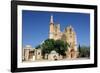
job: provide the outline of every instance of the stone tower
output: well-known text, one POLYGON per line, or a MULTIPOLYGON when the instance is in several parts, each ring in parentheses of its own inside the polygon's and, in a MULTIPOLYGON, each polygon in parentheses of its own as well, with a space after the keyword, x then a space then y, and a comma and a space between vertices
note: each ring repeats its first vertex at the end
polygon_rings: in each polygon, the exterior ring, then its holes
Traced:
POLYGON ((54 24, 54 40, 56 40, 61 39, 61 35, 60 28, 60 24, 56 24, 55 26, 54 24))
POLYGON ((60 29, 60 24, 54 24, 53 17, 51 14, 50 22, 49 35, 49 39, 59 40, 63 40, 63 41, 68 43, 69 45, 67 53, 66 51, 67 58, 77 58, 78 56, 77 43, 77 37, 73 27, 71 25, 65 28, 64 32, 61 32, 60 29))
POLYGON ((55 25, 53 20, 53 16, 51 14, 50 22, 49 35, 49 39, 52 39, 57 40, 61 38, 60 25, 61 24, 57 24, 55 25))
POLYGON ((54 25, 53 20, 53 16, 51 14, 50 23, 49 34, 49 38, 52 39, 53 39, 54 35, 54 25))
POLYGON ((66 42, 69 44, 68 50, 67 53, 67 57, 70 58, 76 58, 78 56, 77 43, 76 34, 72 26, 71 25, 66 28, 65 29, 64 33, 65 37, 64 37, 66 42))

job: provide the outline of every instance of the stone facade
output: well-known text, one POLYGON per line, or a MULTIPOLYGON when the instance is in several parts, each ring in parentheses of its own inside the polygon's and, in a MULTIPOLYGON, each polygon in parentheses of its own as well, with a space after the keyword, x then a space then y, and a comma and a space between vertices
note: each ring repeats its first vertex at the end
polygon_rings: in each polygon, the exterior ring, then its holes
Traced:
POLYGON ((48 60, 59 60, 59 54, 55 51, 54 50, 52 51, 51 52, 48 56, 48 60))
POLYGON ((49 39, 60 40, 62 40, 66 42, 71 46, 68 47, 68 51, 66 52, 67 58, 77 58, 78 54, 77 45, 77 38, 76 40, 77 37, 73 27, 71 25, 65 28, 63 33, 62 31, 61 33, 60 28, 60 24, 54 24, 53 20, 53 16, 51 16, 50 23, 49 37, 49 39))
MULTIPOLYGON (((74 59, 78 57, 77 42, 77 37, 73 27, 71 25, 65 28, 63 32, 61 32, 60 28, 60 24, 54 24, 53 20, 53 16, 52 15, 50 19, 49 34, 49 39, 59 40, 63 40, 63 41, 68 43, 69 45, 68 50, 64 53, 66 53, 66 58, 69 59, 74 59)), ((29 45, 26 45, 24 49, 23 47, 23 51, 22 56, 23 61, 35 61, 39 60, 39 61, 43 60, 42 54, 42 50, 41 49, 37 49, 33 48, 29 45)), ((64 58, 60 55, 59 57, 59 54, 55 51, 53 49, 53 52, 52 50, 50 54, 45 54, 45 60, 60 60, 64 58)))
POLYGON ((42 54, 41 49, 37 49, 33 48, 29 45, 26 45, 23 49, 22 57, 23 61, 31 61, 42 60, 42 54))
POLYGON ((36 52, 35 57, 36 55, 36 60, 41 60, 42 58, 42 53, 41 49, 36 49, 36 50, 35 54, 36 52))
POLYGON ((51 16, 50 23, 49 36, 50 39, 52 39, 56 40, 61 39, 60 24, 56 24, 56 26, 53 22, 53 16, 51 16))

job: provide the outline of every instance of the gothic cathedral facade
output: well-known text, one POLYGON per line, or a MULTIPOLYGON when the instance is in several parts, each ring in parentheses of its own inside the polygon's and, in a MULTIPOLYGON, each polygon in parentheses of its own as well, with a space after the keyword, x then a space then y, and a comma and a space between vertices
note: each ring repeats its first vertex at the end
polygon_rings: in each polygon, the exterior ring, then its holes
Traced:
POLYGON ((67 58, 71 59, 69 58, 73 59, 71 58, 77 58, 78 56, 77 42, 77 37, 73 27, 71 25, 65 28, 63 32, 61 32, 60 28, 60 24, 54 24, 53 18, 52 14, 50 20, 49 34, 49 39, 59 40, 63 40, 63 41, 68 43, 69 44, 68 51, 67 49, 66 54, 67 58))

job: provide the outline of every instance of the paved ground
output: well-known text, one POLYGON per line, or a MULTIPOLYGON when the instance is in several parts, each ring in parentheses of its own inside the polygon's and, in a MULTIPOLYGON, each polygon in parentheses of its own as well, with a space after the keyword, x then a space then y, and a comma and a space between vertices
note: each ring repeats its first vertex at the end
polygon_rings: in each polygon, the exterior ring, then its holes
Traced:
MULTIPOLYGON (((78 58, 74 59, 68 59, 56 60, 57 61, 65 61, 68 60, 66 61, 71 60, 88 60, 90 58, 78 58)), ((51 60, 46 60, 42 59, 42 60, 30 61, 22 61, 25 62, 39 62, 42 61, 40 62, 49 61, 53 61, 51 60)))

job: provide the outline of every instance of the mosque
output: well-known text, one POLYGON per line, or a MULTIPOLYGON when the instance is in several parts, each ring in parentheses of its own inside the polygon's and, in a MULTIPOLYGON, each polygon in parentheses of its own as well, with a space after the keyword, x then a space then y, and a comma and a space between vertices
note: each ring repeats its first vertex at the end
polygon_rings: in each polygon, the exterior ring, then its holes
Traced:
MULTIPOLYGON (((61 32, 60 28, 60 24, 55 24, 53 19, 53 15, 52 14, 50 18, 49 29, 49 35, 48 33, 49 37, 47 38, 57 40, 63 40, 63 41, 68 43, 70 46, 69 46, 67 51, 66 52, 66 59, 76 59, 78 56, 77 42, 77 38, 76 33, 74 30, 74 29, 70 24, 69 26, 65 28, 63 32, 61 32)), ((24 61, 42 61, 43 60, 42 51, 41 49, 36 49, 31 47, 33 46, 27 45, 23 48, 22 59, 24 61)), ((59 54, 54 50, 52 50, 50 54, 45 54, 45 59, 48 60, 60 60, 64 58, 60 55, 59 57, 59 54)))

